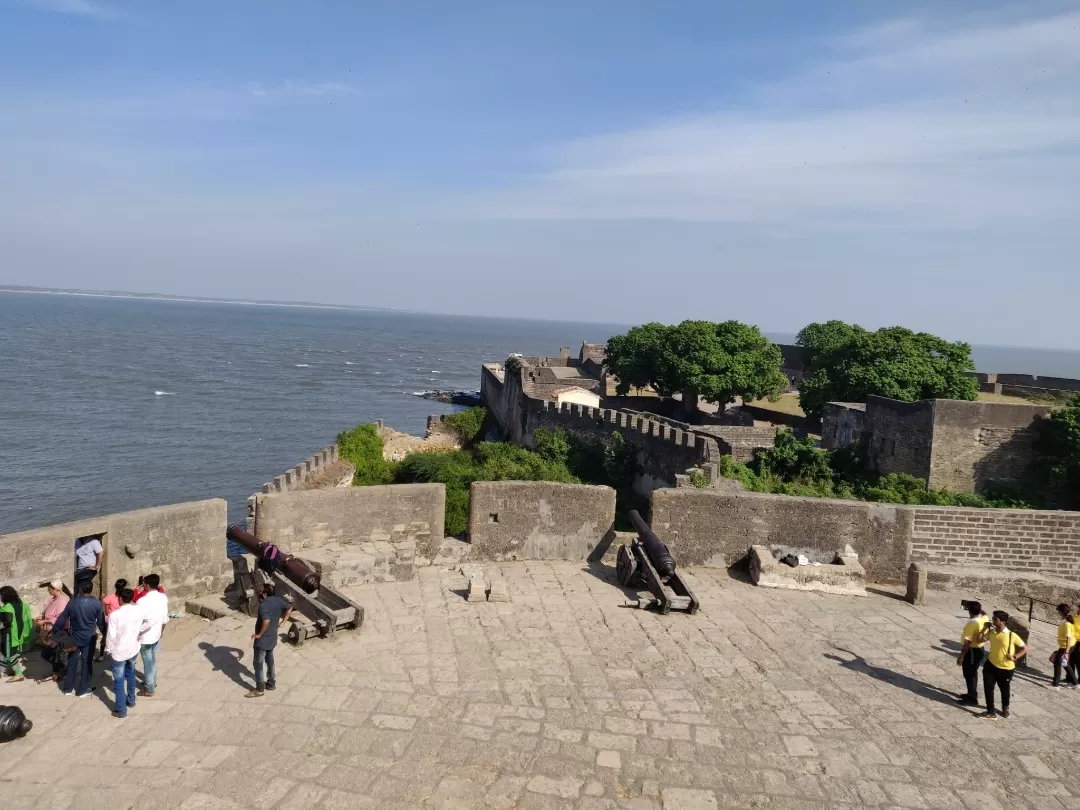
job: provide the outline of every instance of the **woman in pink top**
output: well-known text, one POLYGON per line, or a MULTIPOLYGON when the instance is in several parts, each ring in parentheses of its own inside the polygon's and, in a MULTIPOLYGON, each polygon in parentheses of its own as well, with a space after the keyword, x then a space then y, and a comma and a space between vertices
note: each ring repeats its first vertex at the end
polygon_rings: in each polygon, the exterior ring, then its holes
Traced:
MULTIPOLYGON (((102 601, 106 623, 108 622, 109 615, 121 605, 120 594, 127 586, 127 581, 124 579, 117 579, 114 585, 114 593, 108 595, 102 601)), ((104 658, 106 634, 102 632, 98 654, 96 658, 97 661, 102 661, 104 658)))
MULTIPOLYGON (((48 583, 46 587, 50 598, 43 611, 41 616, 34 619, 34 623, 39 635, 40 642, 46 640, 52 631, 54 623, 67 606, 70 599, 70 594, 61 581, 57 580, 48 583)), ((42 678, 37 682, 45 682, 57 680, 58 674, 64 670, 58 656, 54 656, 54 651, 48 647, 43 647, 43 655, 50 653, 48 659, 53 666, 52 675, 42 678)))

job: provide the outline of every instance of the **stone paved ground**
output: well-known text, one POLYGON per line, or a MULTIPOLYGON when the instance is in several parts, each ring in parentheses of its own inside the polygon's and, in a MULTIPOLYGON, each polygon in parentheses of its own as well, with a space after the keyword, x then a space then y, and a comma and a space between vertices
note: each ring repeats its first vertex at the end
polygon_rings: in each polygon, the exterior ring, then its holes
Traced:
MULTIPOLYGON (((0 702, 23 705, 37 725, 28 739, 0 746, 0 805, 6 808, 279 808, 531 808, 707 810, 714 808, 1080 808, 1080 693, 1046 691, 1039 671, 1016 679, 1013 719, 987 722, 951 702, 961 677, 952 657, 961 622, 957 595, 936 595, 931 605, 917 609, 880 592, 865 599, 757 589, 719 573, 699 569, 692 574, 704 607, 698 616, 663 616, 619 607, 624 595, 603 576, 571 563, 518 563, 503 566, 512 603, 467 603, 461 573, 428 568, 415 581, 356 589, 369 614, 363 631, 295 648, 279 645, 279 690, 249 701, 241 685, 250 661, 248 624, 227 618, 212 625, 188 618, 175 627, 162 663, 158 697, 141 701, 126 721, 114 720, 103 700, 63 698, 48 686, 0 684, 0 702)), ((1043 624, 1034 639, 1036 669, 1045 669, 1052 628, 1043 624)))

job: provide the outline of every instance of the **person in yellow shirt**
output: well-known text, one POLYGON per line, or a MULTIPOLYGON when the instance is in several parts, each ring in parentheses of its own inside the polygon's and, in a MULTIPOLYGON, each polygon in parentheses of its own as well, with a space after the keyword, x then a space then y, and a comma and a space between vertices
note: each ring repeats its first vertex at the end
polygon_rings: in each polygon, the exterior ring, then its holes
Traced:
POLYGON ((994 695, 995 686, 1000 690, 1002 703, 1002 716, 1007 719, 1010 715, 1009 707, 1011 682, 1017 662, 1027 654, 1028 650, 1022 639, 1007 627, 1009 617, 1006 611, 993 611, 991 622, 984 627, 979 637, 980 641, 989 641, 990 649, 983 670, 984 691, 986 704, 986 710, 983 716, 989 718, 996 718, 994 695))
POLYGON ((1052 688, 1061 690, 1061 673, 1063 668, 1065 669, 1067 684, 1074 689, 1077 685, 1077 680, 1072 663, 1072 651, 1076 645, 1074 618, 1067 603, 1062 603, 1057 606, 1057 611, 1061 619, 1057 634, 1058 646, 1051 656, 1051 660, 1054 665, 1054 673, 1052 688))
POLYGON ((964 626, 962 633, 962 648, 956 663, 961 666, 966 684, 966 693, 957 698, 957 702, 978 706, 978 673, 985 656, 985 642, 978 640, 983 629, 989 621, 979 602, 967 601, 963 603, 969 614, 969 620, 964 626))
MULTIPOLYGON (((1068 662, 1077 684, 1080 684, 1080 604, 1073 611, 1074 644, 1068 662)), ((1071 688, 1078 688, 1074 686, 1071 688)))

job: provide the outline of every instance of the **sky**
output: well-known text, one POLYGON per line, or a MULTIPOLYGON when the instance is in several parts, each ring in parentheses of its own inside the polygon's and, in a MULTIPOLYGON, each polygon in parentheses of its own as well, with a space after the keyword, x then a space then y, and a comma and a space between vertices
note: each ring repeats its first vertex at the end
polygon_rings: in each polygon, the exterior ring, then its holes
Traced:
POLYGON ((0 0, 0 284, 341 303, 447 313, 626 323, 733 318, 785 333, 831 317, 875 327, 901 325, 972 343, 1077 348, 1080 340, 1080 11, 1075 2, 723 2, 719 0, 551 0, 520 2, 369 0, 0 0))

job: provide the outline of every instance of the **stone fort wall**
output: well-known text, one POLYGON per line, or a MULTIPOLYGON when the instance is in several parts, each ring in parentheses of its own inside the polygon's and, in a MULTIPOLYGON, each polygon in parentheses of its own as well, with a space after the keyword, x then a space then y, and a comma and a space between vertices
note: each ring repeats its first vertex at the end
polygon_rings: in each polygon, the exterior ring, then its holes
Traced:
POLYGON ((639 450, 638 459, 641 470, 635 488, 644 495, 659 487, 672 487, 676 485, 676 476, 697 465, 714 461, 721 455, 730 453, 731 448, 720 440, 671 426, 663 422, 609 409, 597 409, 565 402, 562 406, 530 400, 524 412, 525 420, 524 444, 534 446, 533 436, 536 429, 561 430, 586 441, 604 440, 616 432, 639 450))

